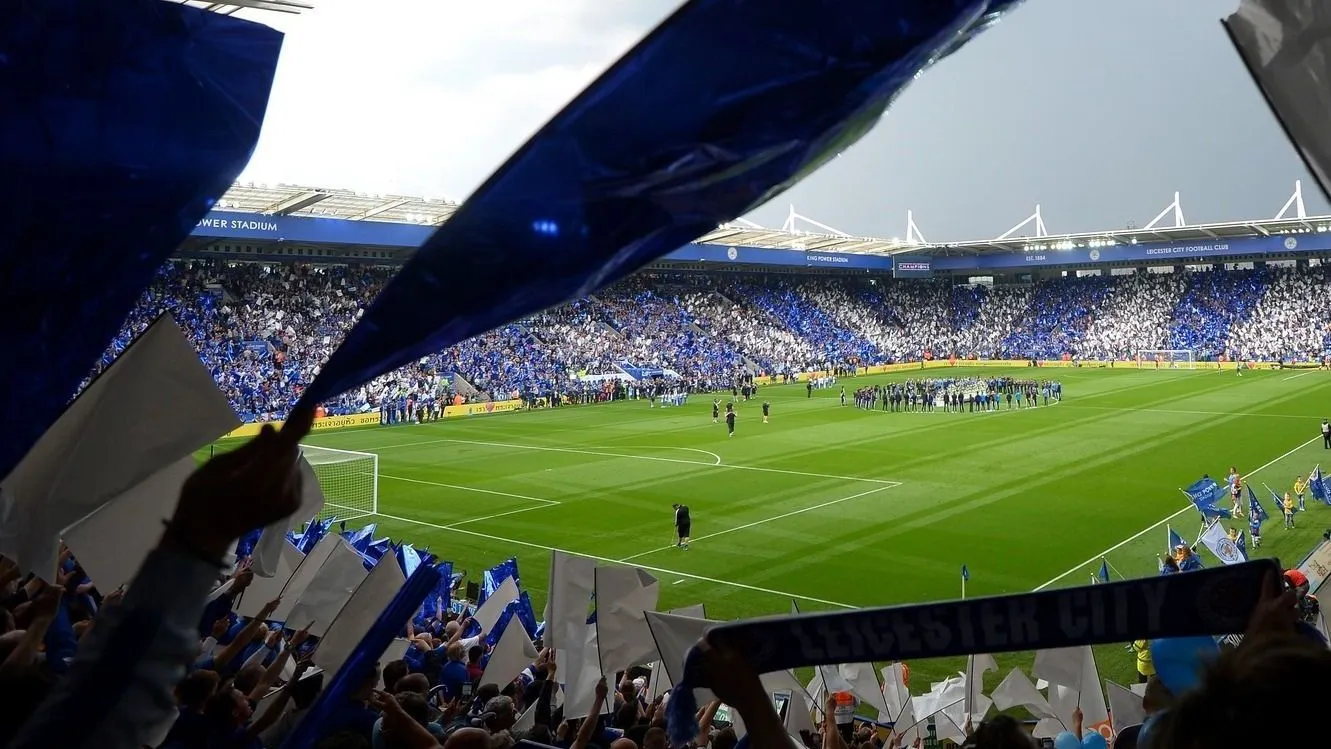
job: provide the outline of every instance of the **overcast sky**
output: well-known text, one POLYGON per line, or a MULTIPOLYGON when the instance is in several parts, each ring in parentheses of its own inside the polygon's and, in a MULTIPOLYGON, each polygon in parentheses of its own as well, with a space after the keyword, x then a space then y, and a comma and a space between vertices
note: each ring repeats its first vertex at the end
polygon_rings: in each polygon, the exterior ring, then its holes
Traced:
MULTIPOLYGON (((853 235, 904 236, 908 208, 927 239, 935 242, 994 237, 1026 218, 1039 203, 1051 234, 1145 225, 1179 193, 1188 223, 1273 217, 1289 197, 1296 179, 1304 179, 1309 213, 1326 213, 1324 203, 1259 96, 1218 22, 1239 4, 1234 0, 1030 0, 1001 23, 916 81, 873 132, 838 159, 749 218, 767 226, 781 226, 792 202, 799 213, 853 235)), ((260 147, 242 180, 462 199, 565 103, 680 3, 676 0, 493 0, 476 4, 425 0, 309 0, 317 8, 298 18, 251 15, 288 33, 260 147)))

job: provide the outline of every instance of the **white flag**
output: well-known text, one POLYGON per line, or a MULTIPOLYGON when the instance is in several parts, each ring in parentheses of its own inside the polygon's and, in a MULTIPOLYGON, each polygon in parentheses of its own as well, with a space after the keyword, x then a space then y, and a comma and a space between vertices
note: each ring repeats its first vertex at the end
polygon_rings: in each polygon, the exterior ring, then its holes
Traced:
POLYGON ((876 709, 879 714, 888 712, 888 707, 884 698, 882 688, 878 681, 872 663, 842 664, 837 667, 841 677, 849 684, 851 693, 860 701, 876 709))
POLYGON ((1331 185, 1331 141, 1327 129, 1327 112, 1331 110, 1331 92, 1326 85, 1331 76, 1331 30, 1326 21, 1325 4, 1319 0, 1244 0, 1237 11, 1224 22, 1245 64, 1298 152, 1326 194, 1331 185))
POLYGON ((1218 522, 1213 522, 1203 533, 1200 539, 1201 543, 1208 549, 1222 562, 1227 565, 1237 564, 1246 561, 1242 553, 1238 548, 1235 542, 1229 538, 1224 527, 1218 522))
MULTIPOLYGON (((314 654, 314 663, 330 673, 337 673, 405 583, 405 577, 396 555, 390 551, 382 556, 373 569, 362 581, 329 625, 314 654)), ((293 627, 305 626, 296 621, 290 622, 293 627)), ((401 641, 395 641, 396 646, 401 648, 401 641)), ((404 653, 399 651, 396 655, 399 659, 404 653)))
MULTIPOLYGON (((290 597, 284 600, 285 608, 282 617, 295 605, 296 599, 304 589, 304 585, 296 586, 289 586, 297 570, 302 566, 305 556, 291 542, 286 542, 282 548, 275 574, 268 578, 254 577, 233 608, 236 614, 246 617, 255 617, 266 603, 282 595, 285 589, 290 591, 290 597)), ((308 571, 311 579, 317 571, 318 563, 313 563, 308 571)), ((321 552, 326 560, 326 553, 331 551, 331 541, 321 552)), ((304 626, 303 622, 294 626, 304 626)))
MULTIPOLYGON (((600 665, 595 626, 584 624, 581 644, 558 652, 559 672, 566 680, 564 684, 564 715, 566 719, 579 719, 587 716, 594 697, 596 684, 603 674, 600 665)), ((602 708, 602 714, 609 714, 613 709, 613 699, 607 699, 602 708)))
POLYGON ((197 468, 193 456, 186 456, 115 497, 94 512, 63 531, 62 538, 97 589, 107 594, 132 581, 147 556, 160 542, 163 530, 159 520, 171 517, 179 500, 180 491, 185 481, 197 468))
POLYGON ((987 712, 989 700, 982 695, 984 674, 989 671, 997 671, 997 665, 992 655, 984 654, 968 656, 965 677, 966 694, 964 703, 962 724, 964 725, 966 718, 970 718, 973 725, 978 725, 987 712))
POLYGON ((1125 687, 1111 681, 1105 681, 1114 733, 1119 733, 1126 727, 1143 723, 1146 719, 1146 715, 1143 705, 1143 699, 1125 687))
POLYGON ((659 582, 647 572, 637 568, 598 566, 594 572, 595 587, 597 640, 603 673, 613 673, 619 670, 655 660, 657 651, 651 632, 646 623, 645 612, 655 610, 659 595, 659 582))
MULTIPOLYGON (((316 547, 331 539, 331 548, 326 559, 298 597, 294 605, 282 620, 294 627, 304 627, 313 622, 308 632, 314 637, 323 637, 331 624, 367 576, 362 557, 346 540, 335 534, 329 534, 319 541, 316 547)), ((281 608, 285 607, 289 591, 284 596, 281 608)))
POLYGON ((992 692, 991 697, 996 708, 1000 711, 1005 711, 1018 706, 1026 708, 1036 718, 1053 717, 1054 713, 1048 701, 1031 682, 1029 678, 1018 668, 1014 668, 992 692))
POLYGON ((507 606, 520 597, 520 590, 515 580, 511 577, 505 579, 487 599, 478 607, 472 619, 480 625, 482 635, 489 633, 498 622, 507 606))
POLYGON ((591 601, 594 590, 594 560, 554 550, 551 557, 549 593, 544 614, 546 625, 543 641, 547 647, 561 649, 580 648, 583 640, 591 601))
POLYGON ((1114 738, 1105 697, 1092 647, 1085 645, 1082 649, 1084 661, 1082 684, 1078 698, 1083 715, 1083 728, 1101 733, 1108 740, 1114 738))
POLYGON ((1037 651, 1032 668, 1032 675, 1053 685, 1068 687, 1075 692, 1081 689, 1085 659, 1081 648, 1073 647, 1037 651))
POLYGON ((880 722, 896 722, 905 706, 909 703, 910 695, 904 681, 904 674, 903 665, 898 662, 885 667, 880 671, 883 678, 883 692, 886 711, 878 717, 880 722))
POLYGON ((253 550, 251 560, 251 567, 256 577, 272 577, 277 574, 283 546, 286 542, 288 531, 304 523, 313 521, 324 508, 325 498, 316 475, 303 454, 299 459, 298 466, 301 477, 301 500, 297 510, 290 516, 274 523, 263 530, 253 550))
POLYGON ((503 632, 491 653, 479 684, 495 684, 502 690, 528 666, 534 661, 538 654, 523 626, 514 620, 503 632))
MULTIPOLYGON (((239 426, 238 419, 188 339, 168 314, 161 317, 131 344, 110 367, 89 386, 36 443, 2 482, 6 504, 5 521, 0 530, 0 552, 43 579, 54 580, 60 532, 116 497, 239 426)), ((161 517, 142 518, 160 531, 161 517)))

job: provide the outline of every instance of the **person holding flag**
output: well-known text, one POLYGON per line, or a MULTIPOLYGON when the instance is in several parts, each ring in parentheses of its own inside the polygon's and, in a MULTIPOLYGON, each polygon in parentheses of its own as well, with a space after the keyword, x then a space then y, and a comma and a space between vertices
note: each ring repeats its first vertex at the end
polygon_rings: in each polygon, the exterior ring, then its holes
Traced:
POLYGON ((1305 495, 1309 486, 1309 482, 1304 480, 1303 475, 1296 476, 1293 489, 1297 502, 1297 507, 1298 511, 1302 512, 1306 510, 1305 503, 1305 495))
POLYGON ((1325 503, 1331 504, 1331 500, 1328 496, 1319 464, 1314 469, 1309 478, 1309 488, 1314 498, 1325 503))
POLYGON ((970 578, 970 574, 967 565, 963 564, 961 568, 961 598, 964 600, 966 596, 966 584, 970 578))
POLYGON ((1281 505, 1283 510, 1285 529, 1292 529, 1295 527, 1294 522, 1294 515, 1296 511, 1296 507, 1292 498, 1287 491, 1284 495, 1281 505))
POLYGON ((1109 567, 1106 559, 1102 559, 1102 563, 1097 573, 1097 583, 1107 583, 1111 581, 1109 567))
POLYGON ((1260 548, 1261 542, 1261 527, 1263 522, 1269 518, 1268 514, 1260 503, 1254 491, 1248 486, 1249 504, 1249 533, 1252 538, 1253 548, 1260 548))

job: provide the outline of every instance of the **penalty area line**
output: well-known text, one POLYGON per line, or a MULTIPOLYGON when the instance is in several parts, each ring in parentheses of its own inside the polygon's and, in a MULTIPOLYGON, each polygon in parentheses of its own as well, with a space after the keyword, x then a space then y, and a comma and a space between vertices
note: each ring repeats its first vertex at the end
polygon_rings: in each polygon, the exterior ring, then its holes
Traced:
MULTIPOLYGON (((1100 559, 1168 523, 1179 516, 1196 508, 1191 503, 1172 514, 1096 555, 1095 555, 1035 588, 1035 592, 1049 587, 1070 575, 1086 568, 1096 560, 1100 559)), ((1308 440, 1247 474, 1252 476, 1290 456, 1307 446, 1321 439, 1321 434, 1308 440)))
MULTIPOLYGON (((603 563, 616 564, 620 562, 611 558, 487 534, 451 525, 441 525, 377 512, 372 515, 390 520, 462 534, 506 544, 548 551, 558 551, 568 554, 585 557, 603 563)), ((659 567, 640 565, 632 565, 648 571, 730 587, 781 597, 802 600, 842 609, 852 610, 860 607, 838 602, 731 581, 707 577, 659 567)))

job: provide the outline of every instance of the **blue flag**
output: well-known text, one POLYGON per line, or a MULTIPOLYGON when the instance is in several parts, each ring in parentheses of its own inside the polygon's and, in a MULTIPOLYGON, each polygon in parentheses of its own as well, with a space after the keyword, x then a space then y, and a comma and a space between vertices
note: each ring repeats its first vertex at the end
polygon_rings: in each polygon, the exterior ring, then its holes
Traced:
POLYGON ((1250 511, 1250 518, 1254 513, 1259 524, 1269 519, 1269 515, 1259 500, 1250 484, 1247 488, 1249 497, 1250 511))
POLYGON ((1235 543, 1244 561, 1248 560, 1248 554, 1246 536, 1244 532, 1240 531, 1236 539, 1235 543))
POLYGON ((1166 554, 1171 556, 1178 547, 1188 547, 1188 545, 1181 536, 1180 536, 1169 526, 1167 526, 1168 532, 1168 542, 1166 554))
POLYGON ((1319 464, 1314 469, 1309 478, 1309 487, 1311 492, 1315 499, 1331 504, 1331 494, 1328 493, 1319 464))
POLYGON ((1208 520, 1216 518, 1230 518, 1231 512, 1215 503, 1223 499, 1224 491, 1220 485, 1209 477, 1203 477, 1183 490, 1204 518, 1208 520))
POLYGON ((405 364, 508 322, 594 291, 771 200, 856 142, 879 122, 888 105, 922 71, 992 24, 1016 0, 908 0, 843 0, 837 2, 689 0, 543 127, 431 236, 378 296, 302 396, 303 405, 317 404, 405 364), (716 33, 740 27, 744 34, 716 33))
POLYGON ((1110 570, 1106 560, 1102 559, 1102 563, 1097 574, 1098 582, 1110 582, 1110 570))
POLYGON ((970 575, 967 565, 962 565, 961 570, 961 577, 963 581, 969 581, 970 575))
MULTIPOLYGON (((1271 493, 1276 506, 1279 512, 1284 513, 1284 499, 1273 489, 1268 486, 1267 489, 1271 493)), ((1296 503, 1292 508, 1292 512, 1297 514, 1299 511, 1296 503)))
POLYGON ((126 341, 115 336, 158 269, 242 172, 260 135, 283 35, 261 24, 179 4, 142 0, 109 3, 80 0, 46 0, 40 3, 0 3, 0 48, 2 52, 0 143, 0 268, 0 348, 9 364, 0 368, 0 474, 5 477, 60 414, 108 348, 122 349, 126 341))

